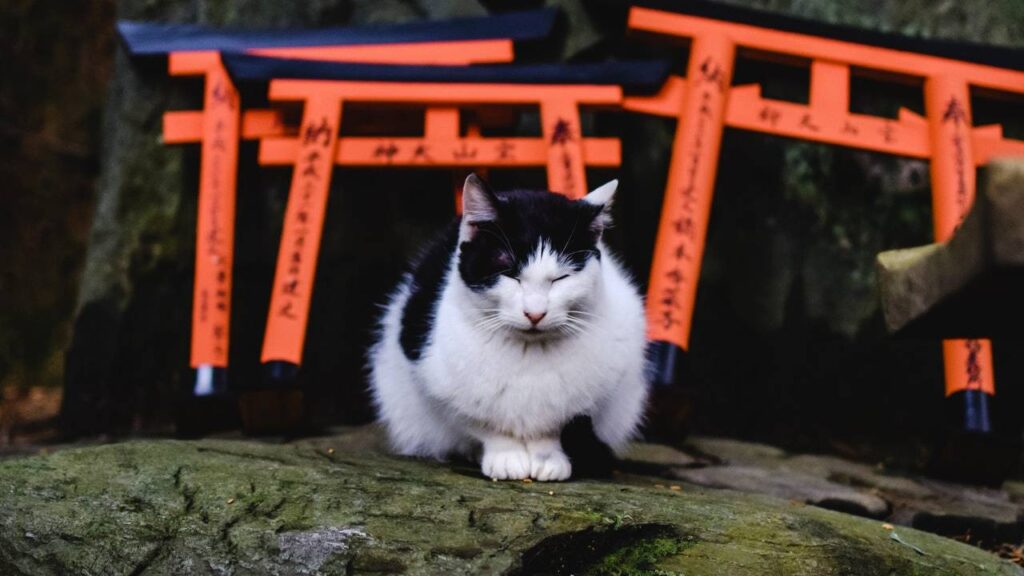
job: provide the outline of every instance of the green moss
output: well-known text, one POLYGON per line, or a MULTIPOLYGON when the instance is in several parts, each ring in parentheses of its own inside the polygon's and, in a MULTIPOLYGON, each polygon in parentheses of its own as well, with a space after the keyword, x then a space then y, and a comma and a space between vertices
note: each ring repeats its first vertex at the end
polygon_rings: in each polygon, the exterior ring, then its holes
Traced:
POLYGON ((1022 576, 1014 567, 985 552, 948 539, 900 528, 900 537, 925 551, 923 556, 892 541, 878 523, 809 507, 731 493, 668 490, 595 481, 550 484, 487 481, 457 465, 450 466, 363 452, 345 452, 341 439, 330 459, 323 454, 331 440, 319 438, 316 450, 304 445, 270 445, 245 442, 135 442, 59 452, 50 456, 0 462, 0 574, 115 573, 177 574, 182 573, 304 574, 311 573, 509 574, 588 574, 602 576, 701 574, 818 576, 824 574, 884 574, 894 576, 942 574, 1022 576))
POLYGON ((662 536, 651 539, 645 539, 627 545, 609 554, 584 574, 595 576, 661 576, 671 573, 655 568, 658 561, 664 558, 678 554, 683 549, 683 543, 676 537, 666 537, 662 536))

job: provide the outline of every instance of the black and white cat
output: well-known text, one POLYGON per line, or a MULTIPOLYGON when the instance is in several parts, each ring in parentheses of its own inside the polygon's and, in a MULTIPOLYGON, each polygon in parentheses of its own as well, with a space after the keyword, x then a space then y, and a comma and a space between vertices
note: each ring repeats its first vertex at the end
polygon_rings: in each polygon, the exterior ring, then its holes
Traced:
POLYGON ((645 319, 642 300, 626 273, 600 240, 618 181, 606 183, 577 202, 546 191, 493 192, 473 174, 464 185, 464 215, 428 251, 398 287, 384 313, 378 341, 370 351, 371 385, 378 412, 395 450, 401 454, 443 458, 453 453, 469 454, 482 446, 482 474, 497 479, 565 480, 573 470, 558 438, 564 425, 578 415, 590 416, 597 437, 617 451, 633 437, 641 420, 648 390, 644 375, 645 319))

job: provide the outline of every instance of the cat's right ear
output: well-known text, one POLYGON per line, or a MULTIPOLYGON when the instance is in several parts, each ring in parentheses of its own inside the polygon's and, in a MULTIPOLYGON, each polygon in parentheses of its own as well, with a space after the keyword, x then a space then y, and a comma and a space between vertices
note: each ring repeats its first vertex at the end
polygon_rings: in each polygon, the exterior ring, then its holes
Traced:
POLYGON ((475 174, 470 174, 464 183, 462 200, 463 204, 463 212, 460 226, 459 239, 460 243, 471 240, 476 233, 478 225, 485 222, 491 222, 497 220, 497 208, 498 200, 486 183, 475 174))

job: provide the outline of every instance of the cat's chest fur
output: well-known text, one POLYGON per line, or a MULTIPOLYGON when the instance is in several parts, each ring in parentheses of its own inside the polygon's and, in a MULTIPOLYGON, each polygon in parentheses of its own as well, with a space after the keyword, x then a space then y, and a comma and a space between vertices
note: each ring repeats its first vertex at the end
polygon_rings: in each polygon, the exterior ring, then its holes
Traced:
POLYGON ((450 286, 441 294, 429 343, 419 363, 420 383, 428 393, 470 424, 522 437, 554 433, 567 420, 576 415, 589 413, 607 396, 629 367, 621 359, 631 357, 622 350, 624 343, 637 341, 637 332, 643 330, 642 322, 629 319, 639 317, 636 310, 624 310, 610 298, 601 298, 607 302, 600 317, 592 318, 591 327, 584 336, 533 342, 528 342, 499 333, 487 334, 479 329, 460 307, 457 287, 450 286))

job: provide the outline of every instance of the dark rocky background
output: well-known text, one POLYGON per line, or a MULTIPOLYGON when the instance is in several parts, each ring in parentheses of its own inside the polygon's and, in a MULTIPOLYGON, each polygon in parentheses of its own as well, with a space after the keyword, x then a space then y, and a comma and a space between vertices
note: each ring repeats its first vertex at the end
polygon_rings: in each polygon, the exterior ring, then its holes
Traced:
MULTIPOLYGON (((199 147, 164 147, 158 138, 162 111, 199 107, 200 85, 166 77, 164 62, 129 62, 118 47, 111 29, 116 18, 262 27, 361 24, 484 14, 541 3, 458 0, 316 0, 299 4, 260 0, 95 1, 13 0, 0 5, 5 77, 0 89, 0 303, 0 386, 8 390, 8 408, 31 387, 64 388, 61 430, 67 436, 172 432, 176 401, 188 387, 187 346, 199 147)), ((689 379, 698 389, 695 430, 871 459, 890 457, 909 467, 924 461, 926 440, 939 421, 943 387, 938 343, 892 340, 884 334, 875 286, 874 255, 881 250, 927 243, 932 235, 926 164, 731 130, 726 132, 695 323, 689 379)), ((364 392, 363 355, 377 302, 399 275, 402 259, 451 216, 451 175, 446 172, 341 170, 335 172, 302 378, 311 420, 316 424, 364 422, 371 417, 364 392)), ((289 175, 286 170, 258 170, 252 144, 242 149, 238 207, 231 382, 241 387, 259 380, 258 353, 289 175)), ((948 1, 746 0, 736 4, 889 32, 1011 45, 1024 45, 1024 3, 996 0, 980 5, 948 1)), ((630 113, 593 117, 593 132, 623 137, 622 185, 613 240, 642 281, 649 261, 675 122, 630 113)), ((683 63, 684 51, 623 38, 626 8, 623 2, 558 0, 565 14, 552 40, 520 50, 522 60, 590 61, 625 56, 664 55, 683 63)), ((1017 431, 1023 374, 1018 343, 996 342, 996 373, 1003 426, 1017 431)), ((735 82, 764 80, 767 96, 799 99, 806 89, 807 70, 741 60, 735 82)), ((864 81, 854 85, 854 109, 894 116, 900 105, 923 111, 919 91, 864 81)), ((1010 137, 1024 138, 1024 106, 978 100, 976 122, 1006 120, 1010 137)), ((497 185, 544 183, 541 171, 493 172, 497 185)), ((592 184, 614 174, 591 172, 592 184)))

